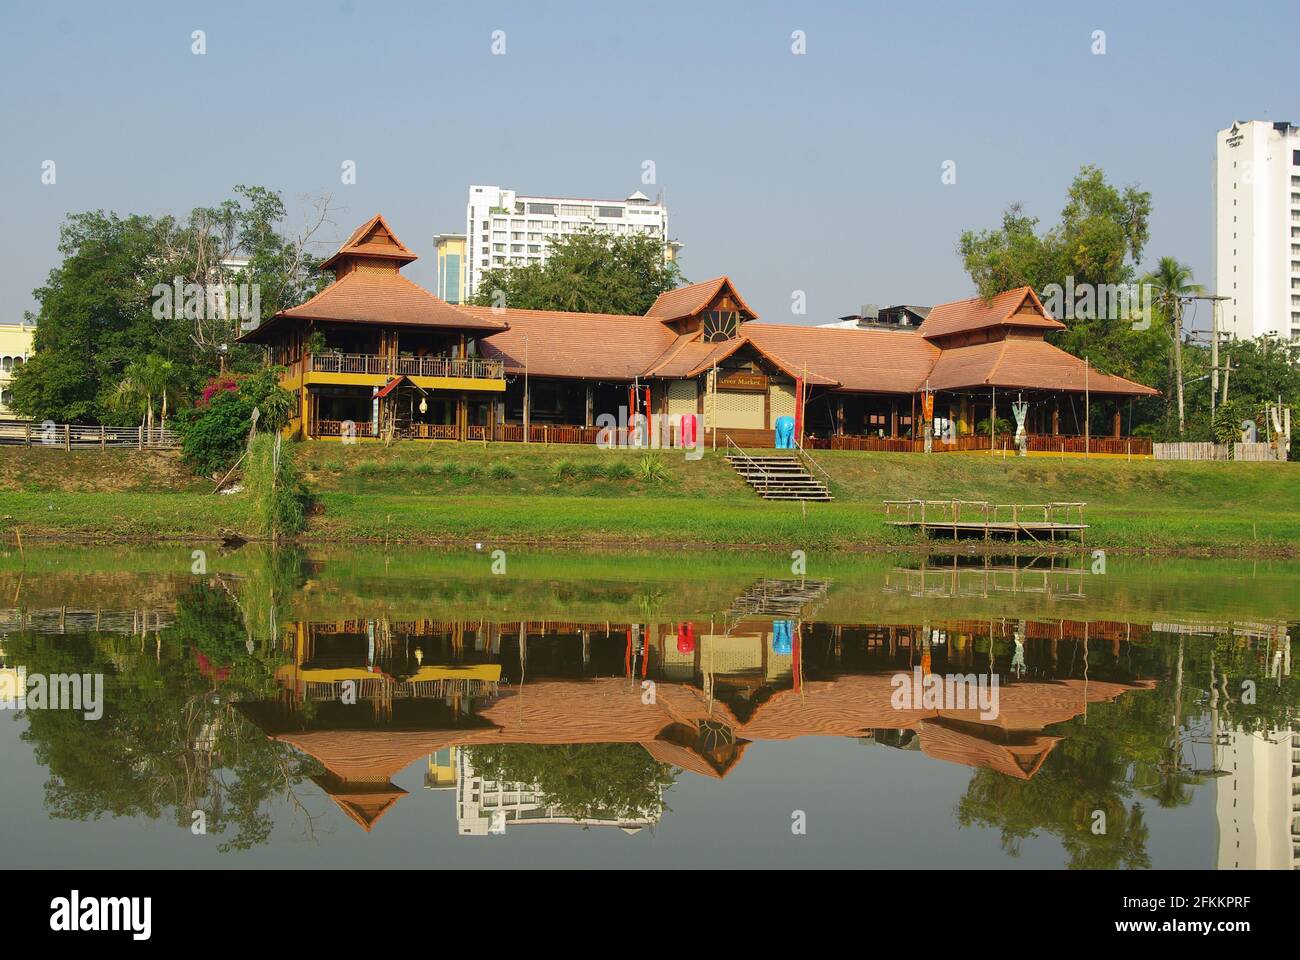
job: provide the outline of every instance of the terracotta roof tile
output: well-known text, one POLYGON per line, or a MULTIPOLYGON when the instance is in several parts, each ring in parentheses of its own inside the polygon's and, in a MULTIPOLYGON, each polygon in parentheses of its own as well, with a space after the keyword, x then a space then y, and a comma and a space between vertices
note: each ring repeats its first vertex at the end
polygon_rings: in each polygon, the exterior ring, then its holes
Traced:
POLYGON ((712 302, 725 287, 738 303, 745 320, 755 320, 758 315, 751 310, 725 275, 710 280, 684 286, 662 293, 647 311, 646 316, 666 323, 696 315, 712 302))
POLYGON ((446 303, 395 271, 376 273, 354 271, 337 280, 303 304, 281 312, 254 330, 240 337, 240 342, 265 342, 267 334, 285 319, 327 320, 374 324, 404 325, 490 332, 504 330, 506 325, 490 316, 480 317, 446 303))
POLYGON ((1064 325, 1050 316, 1030 287, 1026 286, 998 293, 987 304, 980 296, 934 306, 917 331, 923 337, 932 338, 1004 325, 1050 329, 1065 329, 1064 325), (1017 312, 1023 305, 1027 307, 1025 312, 1017 312))
POLYGON ((472 306, 460 309, 477 318, 505 320, 510 328, 483 343, 482 356, 504 360, 508 373, 523 373, 526 358, 530 375, 628 381, 641 376, 678 339, 668 327, 640 316, 578 313, 505 308, 502 312, 490 307, 472 306))
POLYGON ((746 337, 764 352, 780 358, 798 373, 806 367, 809 374, 838 383, 841 389, 860 392, 911 393, 919 390, 940 352, 938 348, 913 332, 828 328, 751 322, 743 327, 746 337))
POLYGON ((1094 368, 1087 369, 1084 361, 1041 340, 1012 338, 988 343, 943 350, 929 377, 930 389, 945 390, 989 386, 1004 388, 1043 389, 1082 392, 1087 388, 1090 392, 1149 396, 1159 394, 1156 390, 1120 377, 1106 374, 1094 368))
POLYGON ((382 215, 376 214, 370 220, 358 227, 336 253, 321 264, 323 269, 330 269, 343 259, 352 256, 389 259, 398 261, 402 264, 413 262, 419 257, 403 244, 388 226, 382 215))

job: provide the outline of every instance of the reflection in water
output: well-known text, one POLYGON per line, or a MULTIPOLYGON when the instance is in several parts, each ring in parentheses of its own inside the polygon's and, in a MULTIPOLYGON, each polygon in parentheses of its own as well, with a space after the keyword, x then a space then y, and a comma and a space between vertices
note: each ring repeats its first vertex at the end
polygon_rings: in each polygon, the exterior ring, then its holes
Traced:
MULTIPOLYGON (((1 613, 0 696, 20 665, 30 672, 103 672, 109 679, 108 706, 99 724, 65 713, 28 711, 23 735, 48 773, 44 801, 50 817, 79 820, 106 814, 171 819, 187 829, 197 809, 228 850, 265 844, 277 822, 268 805, 284 804, 308 837, 326 811, 310 802, 322 794, 367 832, 409 795, 394 778, 420 763, 428 790, 454 792, 457 834, 497 835, 531 823, 639 831, 668 817, 667 794, 684 778, 730 782, 761 743, 842 737, 970 769, 970 781, 953 806, 957 825, 994 829, 1009 857, 1038 834, 1057 838, 1071 867, 1150 866, 1148 807, 1170 810, 1188 805, 1200 783, 1215 782, 1219 867, 1300 865, 1294 796, 1300 789, 1300 743, 1293 732, 1295 695, 1286 622, 1203 619, 1168 610, 1143 620, 1084 617, 1087 570, 992 562, 903 565, 874 581, 876 595, 910 598, 904 614, 850 622, 832 612, 836 581, 756 579, 710 617, 664 610, 672 588, 655 587, 619 601, 622 619, 509 617, 509 610, 433 617, 295 614, 329 570, 295 554, 275 554, 264 563, 159 589, 136 609, 19 606, 1 613), (895 707, 893 676, 914 672, 997 677, 1001 697, 996 717, 982 720, 977 704, 895 707), (1074 616, 1017 615, 1012 601, 997 615, 940 601, 1028 593, 1073 606, 1074 616), (1096 811, 1105 811, 1105 831, 1095 831, 1096 811)), ((450 596, 472 585, 441 584, 450 596)))

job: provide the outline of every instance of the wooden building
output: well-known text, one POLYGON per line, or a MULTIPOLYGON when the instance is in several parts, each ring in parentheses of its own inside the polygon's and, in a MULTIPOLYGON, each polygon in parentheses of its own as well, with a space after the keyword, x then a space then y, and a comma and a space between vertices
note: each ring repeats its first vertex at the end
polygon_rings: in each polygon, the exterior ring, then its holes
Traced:
POLYGON ((291 433, 316 438, 463 440, 595 443, 604 417, 625 425, 632 414, 695 415, 707 446, 772 447, 778 417, 795 417, 805 446, 851 449, 921 450, 927 406, 936 425, 935 452, 983 449, 1012 442, 999 425, 1012 419, 1012 402, 1026 402, 1030 451, 1146 454, 1150 442, 1123 437, 1123 412, 1133 399, 1157 393, 1149 387, 1103 373, 1045 341, 1045 334, 1063 328, 1028 287, 933 307, 917 331, 833 328, 761 322, 726 276, 667 291, 641 316, 466 306, 452 307, 400 275, 400 268, 416 258, 377 215, 357 230, 325 266, 335 272, 335 282, 306 303, 276 315, 241 339, 269 347, 270 359, 288 369, 284 384, 299 397, 291 433), (1088 413, 1104 409, 1108 428, 1093 437, 1088 413))

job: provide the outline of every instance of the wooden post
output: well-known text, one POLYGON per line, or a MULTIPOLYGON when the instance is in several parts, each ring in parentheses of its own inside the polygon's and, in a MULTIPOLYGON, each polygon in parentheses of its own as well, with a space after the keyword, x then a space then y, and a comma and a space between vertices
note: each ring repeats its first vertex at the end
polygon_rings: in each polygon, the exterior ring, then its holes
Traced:
POLYGON ((30 448, 31 445, 31 426, 30 422, 25 424, 25 445, 30 448))
POLYGON ((898 419, 897 398, 891 398, 890 429, 890 439, 897 439, 898 435, 898 419))
POLYGON ((1118 404, 1113 412, 1112 423, 1112 437, 1118 440, 1121 436, 1122 419, 1120 410, 1118 404))
POLYGON ((143 425, 138 427, 138 449, 143 449, 143 425))
POLYGON ((69 451, 71 450, 70 428, 70 424, 65 424, 65 449, 69 451))
POLYGON ((100 439, 101 445, 101 450, 105 449, 106 443, 106 432, 104 424, 101 423, 101 435, 100 439))

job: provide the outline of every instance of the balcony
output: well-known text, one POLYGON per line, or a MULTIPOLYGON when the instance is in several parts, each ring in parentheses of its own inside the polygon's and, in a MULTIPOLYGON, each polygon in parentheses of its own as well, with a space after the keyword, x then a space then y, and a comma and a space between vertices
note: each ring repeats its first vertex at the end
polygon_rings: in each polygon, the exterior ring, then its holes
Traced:
POLYGON ((393 357, 364 354, 327 353, 309 355, 307 373, 376 375, 380 376, 401 376, 505 381, 504 365, 501 360, 439 357, 393 357))

